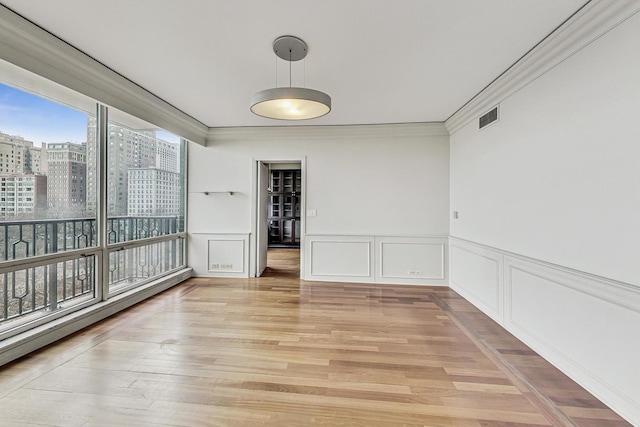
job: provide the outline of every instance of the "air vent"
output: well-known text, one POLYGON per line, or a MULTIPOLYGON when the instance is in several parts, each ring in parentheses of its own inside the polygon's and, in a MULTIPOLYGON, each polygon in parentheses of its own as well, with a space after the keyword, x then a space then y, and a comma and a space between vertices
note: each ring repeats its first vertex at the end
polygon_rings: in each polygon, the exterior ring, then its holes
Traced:
POLYGON ((481 129, 493 123, 498 120, 498 106, 496 106, 488 112, 483 115, 479 118, 479 129, 481 129))

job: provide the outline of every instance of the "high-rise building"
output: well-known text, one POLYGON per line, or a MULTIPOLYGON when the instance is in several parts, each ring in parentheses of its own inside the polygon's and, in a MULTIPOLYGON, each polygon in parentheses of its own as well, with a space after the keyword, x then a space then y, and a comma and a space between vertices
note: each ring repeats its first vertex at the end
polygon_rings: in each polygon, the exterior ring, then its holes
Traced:
POLYGON ((0 132, 0 218, 24 217, 32 217, 39 211, 46 209, 47 201, 47 178, 41 173, 47 168, 41 163, 46 156, 40 147, 34 147, 34 143, 21 137, 0 132))
POLYGON ((47 161, 47 199, 49 210, 63 216, 70 216, 83 214, 85 210, 86 194, 86 144, 67 143, 51 143, 46 145, 47 161))
POLYGON ((42 151, 40 147, 35 147, 33 142, 26 140, 20 136, 11 135, 0 132, 0 174, 42 173, 46 172, 46 165, 43 165, 43 161, 46 157, 46 153, 43 157, 42 151))
POLYGON ((24 218, 36 215, 40 211, 46 209, 47 201, 47 178, 45 175, 25 174, 0 174, 0 218, 6 218, 17 217, 24 218))
MULTIPOLYGON (((127 182, 128 178, 127 173, 130 168, 143 168, 155 166, 156 162, 156 141, 155 132, 149 131, 135 131, 111 122, 108 127, 107 168, 107 211, 110 216, 127 215, 128 187, 127 182)), ((88 212, 96 212, 96 186, 98 177, 97 172, 97 145, 96 122, 95 117, 89 117, 87 129, 87 156, 86 202, 88 212)))
POLYGON ((180 211, 180 173, 154 168, 142 168, 128 170, 128 210, 127 214, 130 216, 178 216, 180 211))
POLYGON ((167 171, 174 172, 179 172, 179 153, 180 145, 159 139, 157 139, 156 148, 156 159, 155 164, 156 168, 167 171))
POLYGON ((24 153, 26 144, 33 144, 32 142, 26 141, 21 137, 0 133, 0 173, 9 174, 24 173, 24 153))
POLYGON ((128 208, 127 212, 129 216, 178 216, 180 212, 180 187, 179 160, 179 144, 172 143, 161 139, 155 139, 155 167, 130 168, 128 172, 128 208))
POLYGON ((31 146, 25 152, 25 173, 43 174, 47 174, 47 150, 43 148, 39 147, 31 146))

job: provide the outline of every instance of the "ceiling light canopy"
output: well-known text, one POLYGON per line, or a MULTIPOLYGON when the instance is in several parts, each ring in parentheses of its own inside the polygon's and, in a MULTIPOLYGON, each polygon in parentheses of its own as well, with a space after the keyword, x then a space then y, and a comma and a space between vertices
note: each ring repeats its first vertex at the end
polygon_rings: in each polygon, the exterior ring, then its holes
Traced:
POLYGON ((289 71, 290 83, 289 87, 278 87, 261 91, 252 97, 250 110, 255 114, 267 118, 282 120, 306 120, 320 117, 329 113, 331 109, 331 97, 323 92, 307 88, 291 87, 291 62, 300 60, 306 57, 308 51, 306 43, 302 40, 293 36, 283 36, 276 39, 273 44, 274 53, 279 57, 289 62, 289 71))

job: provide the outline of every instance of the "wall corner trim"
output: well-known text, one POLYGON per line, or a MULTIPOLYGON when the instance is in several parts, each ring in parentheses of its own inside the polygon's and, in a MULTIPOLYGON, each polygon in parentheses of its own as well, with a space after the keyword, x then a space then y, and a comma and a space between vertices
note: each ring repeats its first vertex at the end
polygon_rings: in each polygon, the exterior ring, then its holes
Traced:
POLYGON ((445 123, 448 133, 453 134, 493 106, 501 102, 539 77, 555 67, 593 42, 626 20, 640 11, 640 3, 632 1, 608 0, 591 0, 563 24, 550 34, 450 117, 445 123))
POLYGON ((212 146, 217 144, 258 138, 262 140, 275 140, 323 137, 330 137, 334 139, 344 139, 400 137, 416 137, 441 136, 448 137, 449 133, 443 123, 419 123, 377 124, 322 126, 299 125, 293 126, 243 127, 230 127, 210 128, 207 138, 207 144, 212 146))

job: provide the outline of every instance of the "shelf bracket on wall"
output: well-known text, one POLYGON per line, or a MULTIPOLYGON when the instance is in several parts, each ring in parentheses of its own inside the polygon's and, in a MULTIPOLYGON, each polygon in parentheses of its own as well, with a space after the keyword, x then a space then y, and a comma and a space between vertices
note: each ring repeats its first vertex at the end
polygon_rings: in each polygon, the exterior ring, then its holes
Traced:
POLYGON ((211 194, 224 194, 235 195, 233 194, 238 192, 236 191, 202 191, 198 192, 193 192, 191 193, 198 194, 203 194, 207 196, 211 194))

